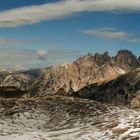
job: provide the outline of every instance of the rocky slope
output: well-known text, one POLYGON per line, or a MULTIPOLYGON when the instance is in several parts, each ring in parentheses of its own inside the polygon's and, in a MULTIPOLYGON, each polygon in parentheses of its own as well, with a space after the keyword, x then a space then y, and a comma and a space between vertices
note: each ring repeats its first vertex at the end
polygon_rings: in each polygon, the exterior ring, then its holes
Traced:
POLYGON ((140 107, 140 68, 137 69, 120 76, 113 80, 106 82, 105 82, 101 84, 92 84, 87 86, 83 88, 77 92, 73 93, 73 96, 81 97, 83 98, 87 98, 102 102, 107 103, 111 103, 117 105, 127 105, 131 107, 131 108, 135 108, 140 107))

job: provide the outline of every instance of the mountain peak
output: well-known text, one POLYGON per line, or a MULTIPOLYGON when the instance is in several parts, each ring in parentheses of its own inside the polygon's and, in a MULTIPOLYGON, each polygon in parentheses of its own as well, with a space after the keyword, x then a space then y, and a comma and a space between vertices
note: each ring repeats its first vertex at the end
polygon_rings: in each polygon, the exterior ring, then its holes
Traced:
POLYGON ((138 59, 131 51, 127 50, 121 50, 119 51, 118 51, 117 55, 115 57, 115 62, 120 66, 124 68, 136 68, 140 66, 139 60, 138 59))

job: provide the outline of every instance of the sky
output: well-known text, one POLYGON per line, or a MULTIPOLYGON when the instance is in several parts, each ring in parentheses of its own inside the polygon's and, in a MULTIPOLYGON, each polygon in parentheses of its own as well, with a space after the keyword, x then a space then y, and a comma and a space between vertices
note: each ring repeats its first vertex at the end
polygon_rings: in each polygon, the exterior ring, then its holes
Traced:
POLYGON ((115 55, 118 50, 122 50, 127 49, 132 51, 136 56, 140 56, 140 1, 138 0, 79 0, 11 0, 0 0, 0 66, 11 66, 20 65, 28 69, 33 68, 46 67, 51 65, 62 64, 71 62, 80 56, 87 54, 89 52, 93 54, 97 52, 102 53, 108 51, 111 56, 115 55))

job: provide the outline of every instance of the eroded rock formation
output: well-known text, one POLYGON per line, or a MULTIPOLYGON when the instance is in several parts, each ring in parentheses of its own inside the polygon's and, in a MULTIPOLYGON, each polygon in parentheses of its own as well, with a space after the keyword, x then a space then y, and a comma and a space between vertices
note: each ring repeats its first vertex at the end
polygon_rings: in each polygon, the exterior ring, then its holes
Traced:
POLYGON ((43 96, 48 95, 57 94, 60 89, 62 88, 64 89, 66 93, 72 88, 75 91, 77 91, 83 87, 90 84, 98 82, 101 82, 107 79, 111 79, 114 78, 120 74, 122 74, 126 72, 118 66, 113 62, 112 61, 111 57, 106 53, 102 54, 96 54, 98 53, 94 54, 96 55, 88 54, 85 56, 81 57, 75 61, 71 64, 60 65, 54 66, 50 68, 45 71, 44 75, 39 78, 34 85, 33 90, 32 88, 33 95, 36 94, 43 96))

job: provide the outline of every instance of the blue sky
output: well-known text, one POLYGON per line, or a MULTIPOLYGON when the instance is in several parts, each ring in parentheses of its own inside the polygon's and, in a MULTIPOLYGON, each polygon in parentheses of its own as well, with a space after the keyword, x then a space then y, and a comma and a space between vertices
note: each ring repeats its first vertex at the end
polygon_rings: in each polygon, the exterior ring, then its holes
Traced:
POLYGON ((136 0, 133 1, 129 0, 124 0, 123 2, 120 0, 100 0, 100 2, 95 0, 27 0, 11 0, 13 1, 5 0, 0 0, 0 65, 13 66, 17 64, 21 64, 26 68, 44 67, 55 64, 59 64, 73 61, 80 56, 85 54, 89 52, 93 53, 97 52, 101 53, 107 51, 112 55, 116 54, 118 50, 123 49, 128 49, 132 51, 135 55, 140 56, 140 26, 140 3, 136 0))

